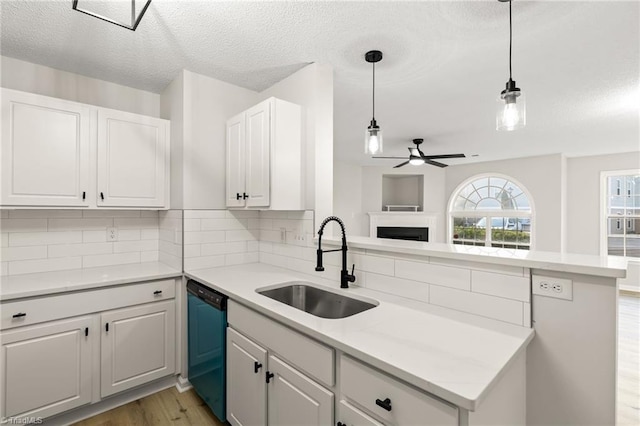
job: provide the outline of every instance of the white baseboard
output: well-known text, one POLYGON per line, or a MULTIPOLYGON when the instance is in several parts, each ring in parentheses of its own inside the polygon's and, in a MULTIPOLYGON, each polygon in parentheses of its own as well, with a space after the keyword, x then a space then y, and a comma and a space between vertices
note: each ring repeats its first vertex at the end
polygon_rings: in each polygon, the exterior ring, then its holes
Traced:
POLYGON ((179 375, 178 377, 177 375, 177 380, 175 385, 177 390, 181 393, 187 391, 193 387, 187 378, 182 377, 184 376, 179 375))
POLYGON ((47 418, 44 422, 45 425, 68 425, 92 417, 96 415, 158 392, 177 385, 177 376, 170 376, 125 392, 107 398, 94 404, 85 405, 73 410, 53 417, 47 418))

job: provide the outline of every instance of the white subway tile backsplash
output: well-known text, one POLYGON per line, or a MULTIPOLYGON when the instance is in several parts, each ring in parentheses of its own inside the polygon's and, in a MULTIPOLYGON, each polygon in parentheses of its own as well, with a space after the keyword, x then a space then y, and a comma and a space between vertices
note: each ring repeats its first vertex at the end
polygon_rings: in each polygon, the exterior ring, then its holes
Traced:
POLYGON ((83 233, 80 231, 71 231, 67 232, 36 232, 14 233, 9 233, 9 246, 49 245, 54 244, 77 243, 81 243, 83 240, 83 233))
POLYGON ((433 258, 430 263, 457 268, 462 268, 483 271, 499 273, 501 274, 518 276, 522 277, 524 272, 524 268, 512 266, 504 265, 488 264, 477 262, 463 261, 451 259, 433 258))
POLYGON ((184 231, 198 231, 202 230, 201 227, 201 219, 184 219, 184 223, 183 227, 184 231))
POLYGON ((6 262, 0 261, 0 276, 4 276, 8 275, 8 262, 6 262))
POLYGON ((191 258, 184 258, 184 266, 185 270, 189 270, 202 269, 223 266, 225 265, 225 255, 219 255, 215 256, 207 256, 191 258))
POLYGON ((233 230, 225 231, 225 241, 229 242, 240 241, 246 241, 255 240, 259 239, 259 235, 257 231, 255 233, 245 229, 246 230, 233 230))
POLYGON ((241 264, 255 263, 259 261, 259 253, 255 252, 249 253, 237 253, 229 254, 225 255, 225 265, 227 266, 241 264))
POLYGON ((65 257, 63 258, 54 258, 34 260, 29 260, 8 262, 8 274, 13 275, 53 271, 74 269, 78 269, 82 267, 82 257, 65 257))
POLYGON ((201 219, 201 230, 205 231, 214 230, 248 230, 248 219, 224 218, 226 219, 201 219))
POLYGON ((9 234, 7 233, 1 233, 0 236, 0 247, 6 247, 10 244, 8 242, 9 238, 9 234))
POLYGON ((151 210, 141 210, 140 213, 141 217, 146 218, 159 218, 159 211, 151 210))
POLYGON ((155 228, 157 229, 144 229, 140 230, 141 234, 140 235, 140 239, 145 240, 159 240, 159 229, 155 228))
POLYGON ((46 209, 38 210, 29 210, 20 209, 16 210, 8 210, 8 217, 11 218, 27 219, 34 218, 81 218, 83 214, 82 210, 50 210, 46 209))
POLYGON ((0 260, 4 262, 10 261, 25 260, 47 258, 47 246, 25 246, 23 247, 4 247, 0 249, 0 260))
POLYGON ((106 217, 104 218, 96 218, 52 219, 48 219, 48 231, 61 231, 84 230, 102 230, 114 226, 114 219, 106 217))
POLYGON ((141 252, 144 251, 158 251, 159 245, 157 240, 139 240, 137 241, 129 241, 117 242, 113 243, 113 252, 116 253, 141 252))
POLYGON ((184 231, 184 244, 197 244, 213 242, 225 242, 225 231, 210 231, 190 232, 184 231))
POLYGON ((0 219, 10 218, 9 217, 9 210, 0 210, 0 219))
POLYGON ((472 285, 471 290, 474 292, 497 296, 526 302, 530 302, 530 283, 529 278, 519 277, 488 272, 472 270, 471 281, 472 285))
POLYGON ((402 260, 395 260, 395 274, 397 277, 419 281, 448 287, 466 290, 470 290, 470 283, 471 271, 467 269, 449 267, 426 263, 415 262, 402 260))
POLYGON ((242 219, 255 218, 259 218, 262 212, 255 210, 227 210, 226 213, 225 217, 229 218, 242 219))
POLYGON ((395 270, 395 263, 393 259, 375 256, 369 256, 353 253, 351 262, 355 263, 357 270, 385 275, 394 276, 395 270))
POLYGON ((259 240, 264 241, 278 243, 282 241, 282 235, 281 231, 277 230, 269 230, 261 229, 259 233, 259 240))
POLYGON ((124 253, 108 254, 98 255, 82 256, 82 267, 86 268, 95 267, 116 265, 136 263, 141 263, 141 257, 140 252, 131 252, 129 253, 124 253))
POLYGON ((244 253, 248 252, 247 245, 247 241, 235 241, 237 242, 214 243, 207 243, 201 245, 201 255, 205 256, 222 254, 239 253, 244 253))
POLYGON ((113 243, 99 242, 101 243, 85 243, 75 244, 53 245, 48 245, 48 257, 52 258, 63 257, 69 257, 87 255, 108 254, 113 252, 113 243))
POLYGON ((144 251, 140 253, 141 257, 141 262, 155 262, 159 261, 159 251, 144 251))
POLYGON ((259 241, 247 241, 247 251, 250 252, 256 252, 260 251, 259 245, 259 241))
POLYGON ((141 212, 137 210, 83 210, 83 217, 88 218, 137 218, 141 217, 141 212))
POLYGON ((182 246, 178 244, 167 242, 162 240, 158 242, 158 248, 160 252, 163 252, 168 254, 172 256, 181 257, 182 257, 182 246))
POLYGON ((38 219, 26 219, 10 218, 8 219, 0 219, 0 232, 8 233, 21 232, 30 232, 47 231, 48 221, 46 218, 38 219))
POLYGON ((184 219, 202 219, 206 218, 211 219, 222 219, 226 217, 226 210, 184 210, 184 219))
POLYGON ((141 238, 141 230, 137 229, 121 229, 123 230, 118 230, 118 236, 117 241, 133 241, 140 240, 141 238))
POLYGON ((503 321, 518 325, 523 325, 523 302, 497 297, 434 285, 430 287, 429 303, 436 305, 503 321))
POLYGON ((106 230, 101 230, 99 231, 82 231, 82 242, 88 243, 91 242, 106 242, 106 230))
POLYGON ((117 228, 139 229, 148 228, 158 228, 159 224, 159 218, 115 218, 113 226, 117 228))
POLYGON ((409 280, 371 273, 365 273, 366 288, 403 297, 425 302, 429 302, 429 285, 422 282, 413 281, 409 280))
POLYGON ((530 327, 532 326, 531 321, 531 304, 529 303, 523 303, 523 326, 526 327, 530 327))
POLYGON ((184 245, 184 257, 186 258, 199 257, 201 256, 201 245, 199 244, 187 244, 189 245, 184 245))

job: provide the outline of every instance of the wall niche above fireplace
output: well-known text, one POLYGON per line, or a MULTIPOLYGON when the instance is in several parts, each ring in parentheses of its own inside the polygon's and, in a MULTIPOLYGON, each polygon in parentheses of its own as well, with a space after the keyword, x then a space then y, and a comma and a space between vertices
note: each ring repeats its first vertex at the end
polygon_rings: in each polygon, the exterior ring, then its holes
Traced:
POLYGON ((384 174, 382 177, 382 200, 381 211, 424 211, 424 175, 394 174, 384 174))

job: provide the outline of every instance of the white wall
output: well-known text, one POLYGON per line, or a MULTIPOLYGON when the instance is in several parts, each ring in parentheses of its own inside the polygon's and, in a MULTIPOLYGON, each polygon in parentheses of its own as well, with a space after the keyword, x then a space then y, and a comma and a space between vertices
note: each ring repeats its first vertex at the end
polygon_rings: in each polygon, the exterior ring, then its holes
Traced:
POLYGON ((445 169, 446 177, 446 203, 448 203, 451 195, 460 184, 472 176, 484 173, 499 173, 513 178, 525 187, 531 195, 534 206, 534 214, 533 237, 535 250, 559 252, 563 250, 562 243, 562 224, 563 220, 561 207, 563 202, 562 179, 564 159, 561 154, 523 158, 498 161, 493 161, 451 166, 445 169))
POLYGON ((333 200, 334 208, 333 213, 342 219, 345 224, 348 236, 356 235, 361 236, 368 236, 368 227, 365 227, 366 215, 362 210, 362 167, 338 161, 334 161, 334 177, 333 200))
POLYGON ((171 144, 170 153, 171 157, 170 196, 171 209, 183 209, 184 167, 184 158, 183 154, 184 146, 184 71, 182 71, 164 91, 161 96, 161 118, 167 119, 171 121, 170 132, 171 144))
POLYGON ((156 117, 160 117, 160 95, 153 93, 117 84, 51 68, 27 62, 4 56, 0 56, 0 83, 2 87, 94 105, 156 117))
POLYGON ((314 63, 309 65, 260 93, 260 101, 273 96, 302 106, 303 129, 307 129, 303 136, 303 154, 305 158, 305 208, 315 210, 315 221, 321 220, 333 213, 333 71, 331 67, 314 63))

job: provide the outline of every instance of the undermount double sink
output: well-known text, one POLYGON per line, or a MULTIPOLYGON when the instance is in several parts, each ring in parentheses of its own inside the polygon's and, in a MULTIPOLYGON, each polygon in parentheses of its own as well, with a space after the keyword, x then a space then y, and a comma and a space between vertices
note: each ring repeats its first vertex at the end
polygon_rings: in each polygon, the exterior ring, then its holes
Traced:
POLYGON ((378 303, 373 303, 345 296, 310 285, 304 282, 289 282, 275 288, 259 289, 255 291, 260 294, 318 317, 330 319, 336 319, 345 318, 376 307, 378 303))

